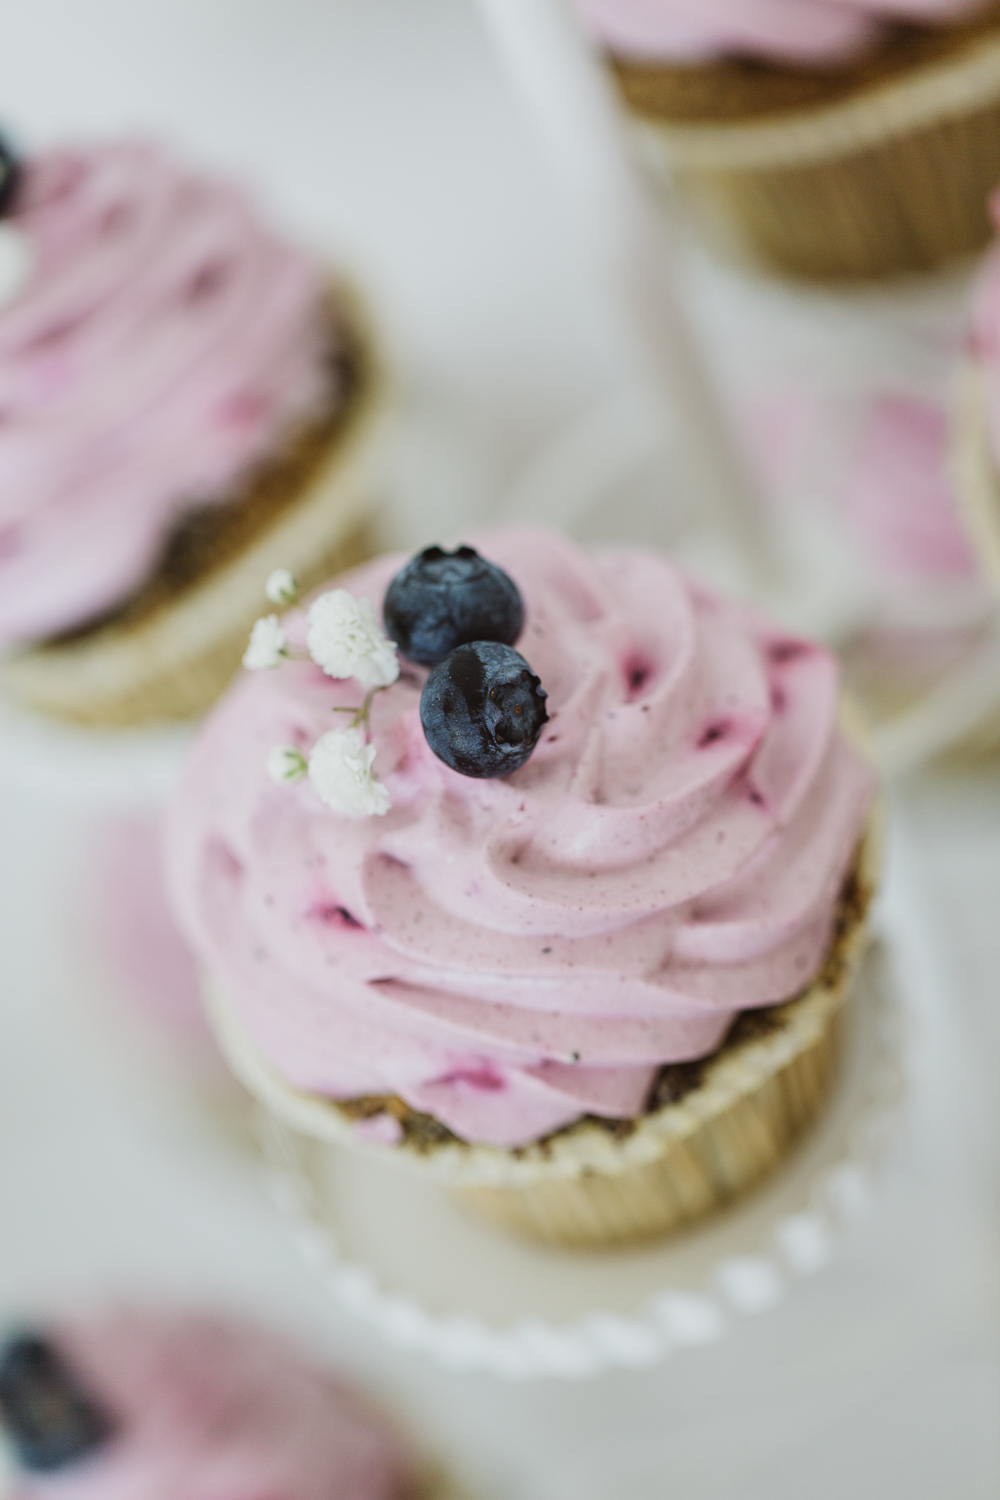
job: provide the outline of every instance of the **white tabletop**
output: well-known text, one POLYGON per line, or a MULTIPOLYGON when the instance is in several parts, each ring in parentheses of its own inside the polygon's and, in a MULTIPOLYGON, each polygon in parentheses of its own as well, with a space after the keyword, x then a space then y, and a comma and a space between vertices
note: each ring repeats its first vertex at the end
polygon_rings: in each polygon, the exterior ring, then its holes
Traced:
MULTIPOLYGON (((102 1020, 109 977, 84 928, 87 822, 41 778, 0 784, 0 1310, 22 1310, 83 1294, 152 1293, 242 1306, 303 1331, 395 1404, 491 1500, 803 1500, 939 1500, 943 1494, 986 1500, 1000 1487, 997 1217, 1000 922, 1000 773, 915 782, 899 792, 886 922, 899 943, 902 981, 912 1012, 912 1100, 874 1207, 830 1267, 718 1347, 682 1352, 656 1370, 611 1375, 586 1384, 503 1385, 485 1376, 454 1376, 385 1348, 333 1307, 275 1219, 250 1162, 196 1120, 165 1070, 142 1067, 102 1020)), ((287 224, 338 251, 372 293, 419 420, 412 421, 396 520, 405 539, 482 516, 532 453, 560 424, 620 392, 632 377, 625 343, 466 0, 34 0, 5 16, 0 76, 3 121, 26 144, 134 126, 169 135, 201 159, 241 170, 263 187, 287 224)))

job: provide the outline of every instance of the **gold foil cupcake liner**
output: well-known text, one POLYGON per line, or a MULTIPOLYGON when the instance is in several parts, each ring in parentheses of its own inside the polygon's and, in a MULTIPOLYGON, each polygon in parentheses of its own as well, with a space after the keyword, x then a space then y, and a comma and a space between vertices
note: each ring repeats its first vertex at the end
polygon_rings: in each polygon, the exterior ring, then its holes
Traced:
POLYGON ((473 1210, 515 1231, 550 1244, 579 1247, 619 1244, 681 1227, 720 1207, 769 1174, 816 1116, 835 1076, 840 1036, 840 1014, 867 938, 865 912, 878 867, 878 824, 874 819, 862 843, 839 915, 838 929, 822 973, 803 995, 778 1009, 774 1026, 763 1035, 724 1047, 705 1062, 700 1081, 681 1097, 617 1128, 588 1117, 536 1144, 514 1149, 464 1143, 453 1138, 426 1143, 418 1138, 391 1147, 359 1142, 350 1106, 290 1087, 259 1054, 223 993, 206 978, 205 1002, 218 1042, 239 1079, 268 1110, 301 1134, 377 1153, 380 1158, 433 1179, 473 1210))
POLYGON ((919 68, 836 103, 738 123, 677 123, 641 116, 636 125, 647 160, 680 191, 707 234, 723 248, 769 269, 811 279, 867 278, 928 269, 983 247, 991 235, 986 199, 1000 181, 1000 29, 960 54, 919 68))
POLYGON ((238 669, 253 622, 265 611, 264 582, 274 567, 289 567, 305 592, 371 555, 375 547, 373 512, 379 485, 378 456, 388 417, 388 383, 362 308, 349 289, 337 287, 334 300, 360 356, 357 387, 345 419, 331 434, 321 459, 303 480, 289 479, 299 493, 229 561, 214 569, 144 619, 100 628, 73 639, 28 650, 0 666, 0 689, 19 707, 90 728, 117 729, 188 719, 208 709, 238 669))

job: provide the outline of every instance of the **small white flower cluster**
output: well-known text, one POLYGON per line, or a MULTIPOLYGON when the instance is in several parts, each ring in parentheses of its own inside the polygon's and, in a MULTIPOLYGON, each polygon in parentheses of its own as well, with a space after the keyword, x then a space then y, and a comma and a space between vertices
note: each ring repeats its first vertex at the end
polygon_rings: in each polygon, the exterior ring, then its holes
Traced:
POLYGON ((387 788, 375 779, 372 768, 377 749, 367 741, 362 728, 329 731, 315 744, 308 759, 292 745, 275 746, 269 753, 266 764, 268 774, 279 784, 295 784, 308 776, 321 800, 340 814, 352 817, 382 816, 389 811, 390 801, 387 788))
POLYGON ((253 671, 266 670, 276 668, 287 656, 287 639, 276 614, 271 614, 256 621, 252 629, 248 645, 241 661, 245 669, 253 671))
POLYGON ((266 769, 269 776, 278 784, 293 784, 303 779, 309 771, 308 762, 303 754, 296 747, 289 745, 276 745, 270 750, 266 762, 266 769))
MULTIPOLYGON (((391 807, 387 788, 374 777, 373 765, 377 751, 367 735, 367 714, 373 694, 396 681, 400 671, 396 646, 383 632, 370 598, 357 599, 344 589, 325 592, 311 604, 307 614, 307 644, 309 656, 333 679, 354 678, 370 690, 349 729, 329 731, 318 740, 307 758, 295 745, 274 746, 267 757, 267 773, 277 784, 296 784, 307 776, 324 804, 348 817, 383 816, 391 807)), ((273 669, 289 658, 288 640, 276 614, 256 620, 243 660, 244 667, 253 671, 273 669)), ((270 602, 291 607, 299 602, 299 586, 288 569, 276 569, 268 578, 265 591, 270 602)))
POLYGON ((286 568, 279 568, 272 571, 265 584, 265 595, 274 604, 290 607, 296 604, 299 598, 299 590, 297 582, 292 573, 286 568))
POLYGON ((396 646, 384 633, 378 621, 372 600, 364 597, 357 599, 346 590, 338 589, 321 595, 308 609, 308 650, 314 661, 331 677, 340 679, 352 677, 368 687, 380 688, 389 686, 397 680, 400 671, 396 646))
POLYGON ((314 746, 309 759, 308 775, 319 796, 328 806, 349 817, 383 816, 389 811, 390 800, 386 786, 375 779, 372 766, 376 755, 375 746, 368 742, 362 728, 353 728, 329 731, 314 746))

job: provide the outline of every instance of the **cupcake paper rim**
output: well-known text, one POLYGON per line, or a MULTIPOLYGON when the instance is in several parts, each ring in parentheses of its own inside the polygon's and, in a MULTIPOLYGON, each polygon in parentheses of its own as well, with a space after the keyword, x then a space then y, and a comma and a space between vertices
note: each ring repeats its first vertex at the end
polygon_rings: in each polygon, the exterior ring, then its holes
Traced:
POLYGON ((964 56, 925 64, 911 75, 885 81, 847 100, 791 111, 780 117, 721 124, 675 122, 648 114, 632 113, 633 127, 641 133, 655 164, 678 170, 730 170, 798 167, 838 159, 950 119, 965 118, 1000 102, 1000 21, 995 36, 970 45, 964 56))
MULTIPOLYGON (((621 1139, 585 1117, 549 1139, 515 1149, 477 1143, 443 1142, 423 1150, 404 1144, 392 1146, 357 1140, 353 1120, 333 1099, 290 1087, 258 1052, 215 979, 203 971, 202 984, 207 1016, 221 1050, 237 1077, 257 1100, 300 1134, 376 1155, 379 1159, 451 1187, 514 1187, 594 1172, 613 1175, 658 1159, 666 1144, 684 1139, 749 1095, 784 1065, 819 1040, 849 992, 870 935, 863 913, 828 951, 837 953, 841 968, 832 981, 821 972, 803 994, 790 1000, 782 1030, 705 1059, 707 1077, 680 1100, 638 1117, 629 1135, 621 1139)), ((874 890, 881 859, 880 815, 874 813, 860 843, 856 873, 866 895, 874 890)))

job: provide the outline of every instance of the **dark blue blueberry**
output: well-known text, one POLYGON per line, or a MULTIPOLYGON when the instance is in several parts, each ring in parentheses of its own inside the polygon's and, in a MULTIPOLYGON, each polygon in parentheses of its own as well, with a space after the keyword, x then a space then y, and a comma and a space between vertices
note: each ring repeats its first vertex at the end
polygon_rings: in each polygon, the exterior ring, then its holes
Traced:
POLYGON ((0 216, 10 210, 21 176, 20 164, 7 142, 0 136, 0 216))
POLYGON ((481 557, 473 547, 461 546, 451 553, 432 545, 413 557, 393 579, 386 594, 383 610, 385 629, 405 659, 427 666, 435 666, 459 645, 488 639, 512 646, 521 633, 524 621, 523 603, 516 584, 501 568, 481 557))
POLYGON ((29 1471, 48 1472, 72 1465, 102 1447, 112 1434, 112 1423, 100 1405, 88 1396, 51 1343, 38 1336, 24 1335, 13 1338, 0 1351, 0 1420, 21 1466, 29 1471))
POLYGON ((430 747, 441 760, 463 775, 479 778, 504 777, 523 766, 531 756, 548 717, 545 706, 546 694, 526 660, 510 646, 488 640, 461 645, 431 670, 421 693, 420 718, 430 747))

